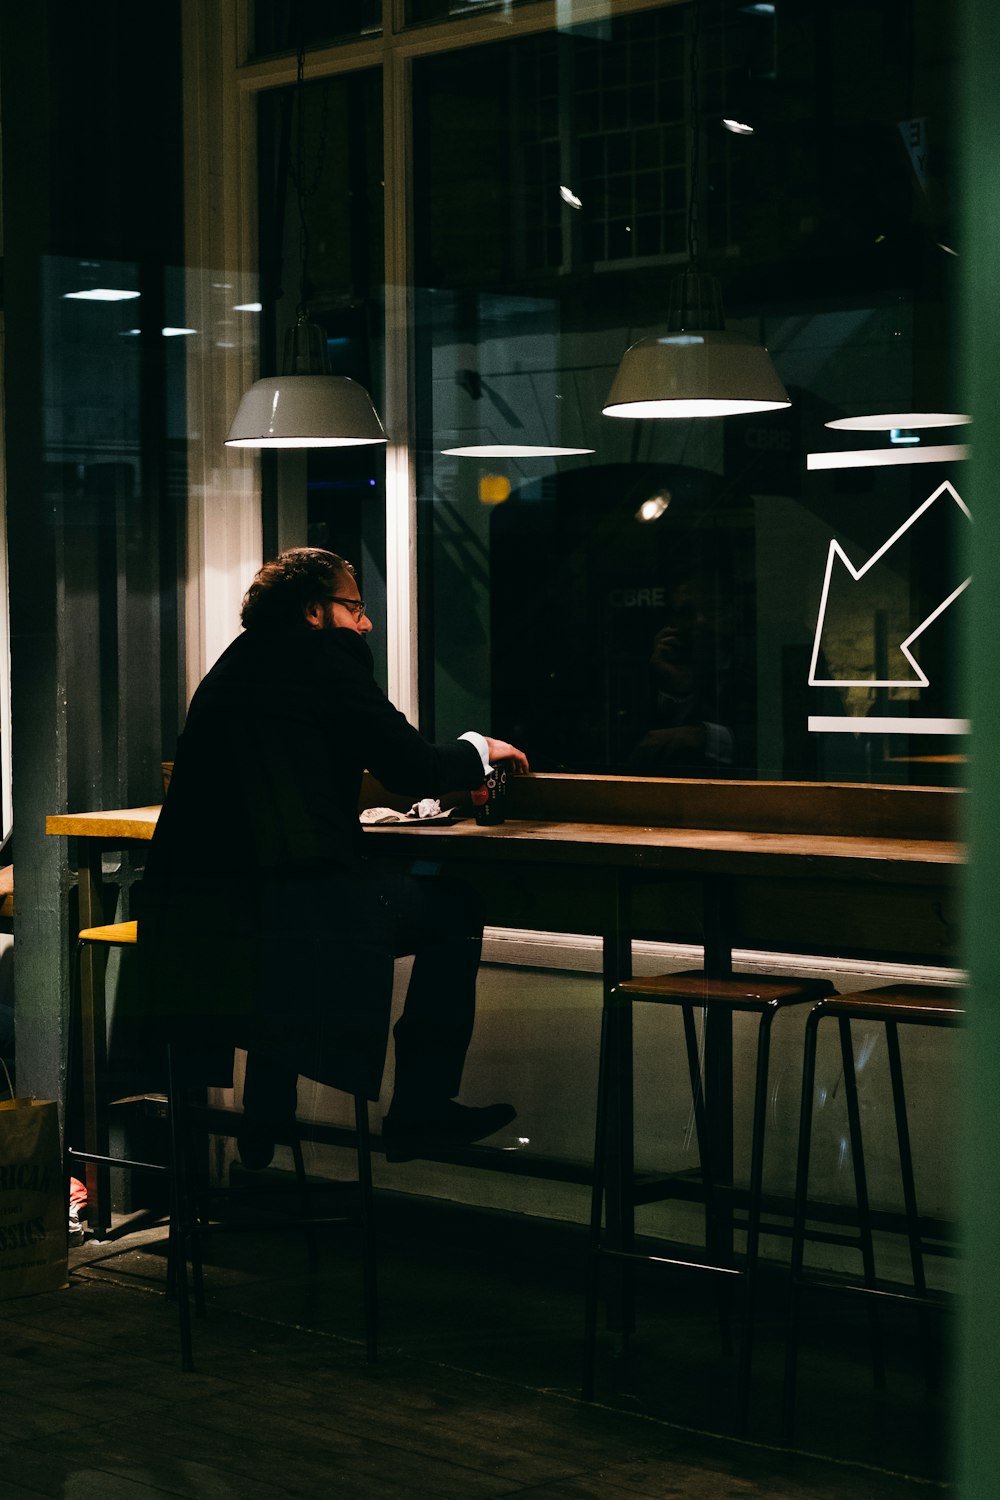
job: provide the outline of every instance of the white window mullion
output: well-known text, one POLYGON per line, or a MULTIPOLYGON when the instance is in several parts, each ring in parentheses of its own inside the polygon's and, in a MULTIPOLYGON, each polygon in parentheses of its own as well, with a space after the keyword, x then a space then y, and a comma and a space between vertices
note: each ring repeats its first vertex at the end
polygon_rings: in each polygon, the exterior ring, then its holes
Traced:
POLYGON ((384 56, 383 80, 385 259, 385 424, 389 439, 386 454, 386 550, 387 684, 390 698, 413 725, 418 723, 418 700, 415 467, 413 461, 412 341, 413 312, 411 216, 411 65, 409 59, 389 49, 384 56))
MULTIPOLYGON (((12 827, 12 794, 10 652, 10 631, 6 515, 7 511, 5 463, 0 468, 0 836, 5 837, 12 827)), ((5 410, 3 375, 5 368, 5 335, 3 314, 0 310, 0 454, 6 454, 5 434, 3 414, 5 410)))
POLYGON ((186 317, 201 336, 190 343, 187 373, 189 505, 185 629, 187 696, 238 632, 242 594, 261 561, 260 465, 249 452, 224 447, 228 426, 244 389, 256 378, 257 332, 253 317, 232 314, 232 306, 256 298, 256 203, 255 96, 240 89, 237 70, 243 33, 241 0, 185 0, 182 12, 184 55, 186 317), (227 337, 221 337, 221 318, 228 316, 227 337))

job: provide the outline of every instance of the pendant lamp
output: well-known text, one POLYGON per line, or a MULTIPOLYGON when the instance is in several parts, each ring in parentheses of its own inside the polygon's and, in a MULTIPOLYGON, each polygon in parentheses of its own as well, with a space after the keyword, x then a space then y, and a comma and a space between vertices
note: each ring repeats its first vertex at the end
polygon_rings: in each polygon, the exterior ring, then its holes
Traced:
MULTIPOLYGON (((915 327, 912 341, 909 389, 877 404, 871 401, 853 413, 830 419, 824 425, 831 429, 850 432, 892 433, 891 441, 898 443, 902 440, 918 443, 920 430, 961 426, 972 421, 970 414, 957 410, 952 378, 947 367, 950 335, 944 316, 945 299, 943 291, 940 295, 941 316, 936 320, 925 318, 915 327)), ((872 384, 872 376, 869 372, 867 381, 872 384)))
MULTIPOLYGON (((387 442, 386 435, 367 390, 354 379, 330 374, 325 331, 309 319, 306 301, 308 245, 308 229, 303 182, 304 150, 304 46, 299 44, 294 105, 297 115, 296 162, 290 169, 295 187, 300 229, 300 292, 295 325, 285 333, 281 376, 257 380, 243 395, 225 441, 228 447, 263 449, 341 447, 387 442)), ((312 176, 313 191, 320 178, 318 165, 312 176)))
POLYGON ((856 353, 855 367, 865 399, 850 401, 854 408, 828 420, 824 426, 838 431, 894 434, 889 441, 918 443, 921 430, 962 426, 972 421, 970 413, 961 410, 957 397, 960 345, 956 343, 954 309, 958 299, 956 252, 935 239, 933 227, 918 239, 914 248, 912 283, 908 293, 899 294, 891 323, 886 330, 892 353, 870 343, 856 353))
POLYGON ((603 410, 605 416, 647 419, 708 417, 775 410, 792 404, 765 348, 742 334, 725 330, 720 285, 714 276, 691 271, 673 278, 666 331, 639 340, 625 352, 603 410))
POLYGON ((700 128, 699 63, 700 0, 695 0, 691 14, 689 67, 691 108, 688 219, 688 270, 674 278, 670 286, 666 329, 639 340, 624 353, 602 413, 609 417, 647 419, 696 418, 775 410, 792 404, 765 348, 745 335, 725 330, 720 282, 714 277, 699 270, 696 230, 700 128))
POLYGON ((326 361, 324 331, 309 320, 303 308, 295 327, 286 331, 282 376, 258 380, 244 393, 226 439, 226 446, 249 448, 347 447, 388 441, 369 394, 361 384, 347 377, 330 375, 326 361))

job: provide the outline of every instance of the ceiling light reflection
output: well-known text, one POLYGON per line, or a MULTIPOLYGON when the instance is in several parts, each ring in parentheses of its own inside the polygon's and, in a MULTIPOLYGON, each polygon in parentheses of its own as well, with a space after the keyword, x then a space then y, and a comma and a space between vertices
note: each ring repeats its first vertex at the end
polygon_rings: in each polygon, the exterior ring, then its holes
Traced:
POLYGON ((642 503, 636 513, 636 519, 641 522, 652 522, 660 518, 669 507, 672 497, 670 491, 660 491, 653 494, 642 503))
POLYGON ((595 452, 592 448, 506 443, 495 443, 480 445, 467 445, 441 450, 443 455, 482 458, 507 457, 519 458, 534 457, 553 457, 588 454, 595 452))
POLYGON ((112 288, 96 287, 88 289, 84 289, 63 294, 65 300, 82 300, 106 302, 116 302, 135 299, 141 295, 138 291, 112 288))
POLYGON ((893 412, 849 416, 828 421, 824 425, 830 429, 848 431, 896 431, 961 425, 970 422, 971 418, 968 414, 936 411, 897 411, 893 412))

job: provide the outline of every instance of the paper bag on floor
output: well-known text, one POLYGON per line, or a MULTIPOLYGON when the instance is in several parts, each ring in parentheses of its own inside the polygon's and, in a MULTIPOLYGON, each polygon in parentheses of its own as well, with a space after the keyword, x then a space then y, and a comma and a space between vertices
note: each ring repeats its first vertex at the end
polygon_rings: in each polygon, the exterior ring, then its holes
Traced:
POLYGON ((62 1176, 57 1105, 53 1102, 14 1097, 0 1101, 0 1300, 58 1289, 67 1284, 67 1225, 62 1176))

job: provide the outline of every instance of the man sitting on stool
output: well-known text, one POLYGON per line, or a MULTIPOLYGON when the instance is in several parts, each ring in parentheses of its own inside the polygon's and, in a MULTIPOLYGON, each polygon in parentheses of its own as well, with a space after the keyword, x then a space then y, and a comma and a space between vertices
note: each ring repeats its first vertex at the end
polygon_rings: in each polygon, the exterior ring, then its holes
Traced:
POLYGON ((381 1130, 389 1161, 491 1136, 515 1117, 512 1105, 465 1106, 455 1100, 473 1027, 484 918, 474 891, 440 875, 388 873, 367 856, 357 812, 365 769, 391 791, 425 798, 479 788, 494 759, 526 772, 527 757, 511 744, 472 732, 448 743, 432 744, 415 730, 377 687, 366 636, 372 629, 351 565, 334 552, 296 547, 262 566, 244 598, 241 633, 204 678, 192 701, 144 875, 138 939, 154 1007, 199 1037, 209 1037, 217 1019, 249 1048, 240 1151, 246 1166, 263 1167, 271 1160, 274 1138, 295 1116, 297 1074, 377 1100, 387 1044, 395 957, 415 955, 403 1013, 395 1026, 395 1090, 381 1130))

